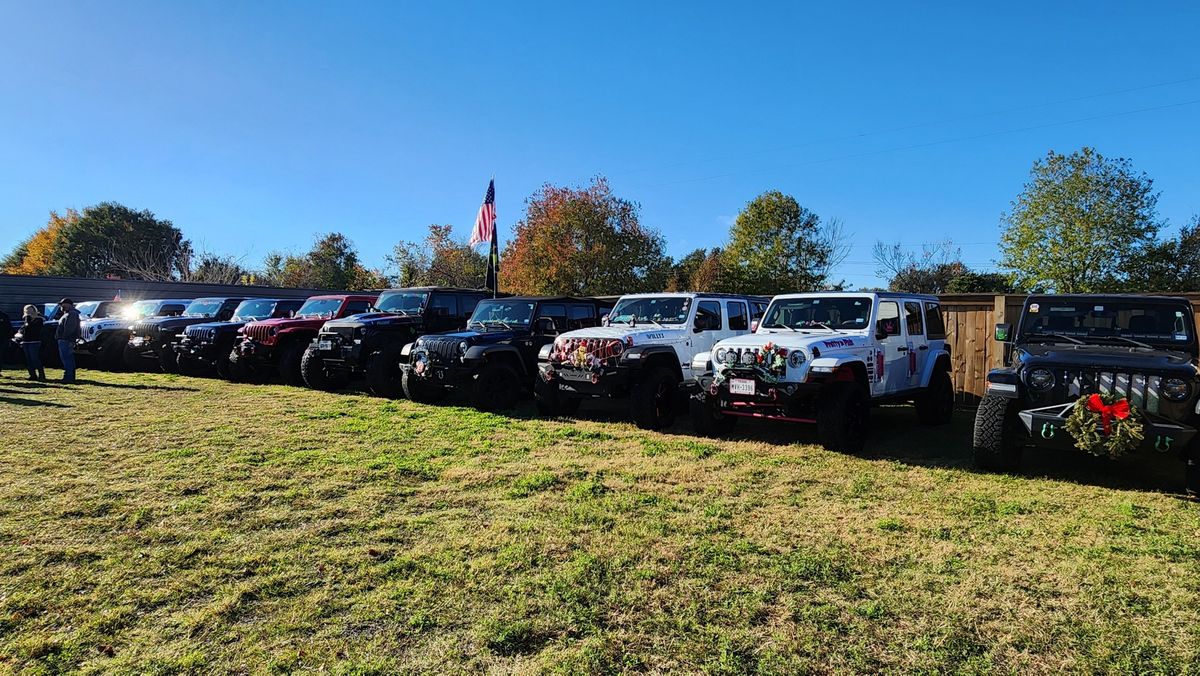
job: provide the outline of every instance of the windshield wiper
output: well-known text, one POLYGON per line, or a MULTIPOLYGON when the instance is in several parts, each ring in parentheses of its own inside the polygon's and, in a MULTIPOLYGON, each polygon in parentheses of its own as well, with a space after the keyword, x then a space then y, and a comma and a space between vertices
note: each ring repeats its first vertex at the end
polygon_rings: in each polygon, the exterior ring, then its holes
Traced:
POLYGON ((764 325, 763 328, 785 328, 793 332, 798 332, 797 329, 788 325, 780 323, 769 325, 764 325))
POLYGON ((1073 337, 1057 333, 1043 332, 1033 332, 1025 334, 1025 337, 1029 338, 1040 337, 1057 339, 1061 339, 1079 345, 1083 345, 1086 343, 1073 337))
POLYGON ((1094 338, 1123 341, 1141 348, 1154 349, 1153 346, 1146 343, 1122 336, 1095 336, 1094 338))
POLYGON ((664 328, 661 324, 654 320, 647 317, 646 321, 661 329, 664 328))
POLYGON ((823 328, 830 331, 834 331, 836 330, 826 324, 819 322, 812 322, 817 326, 823 328))

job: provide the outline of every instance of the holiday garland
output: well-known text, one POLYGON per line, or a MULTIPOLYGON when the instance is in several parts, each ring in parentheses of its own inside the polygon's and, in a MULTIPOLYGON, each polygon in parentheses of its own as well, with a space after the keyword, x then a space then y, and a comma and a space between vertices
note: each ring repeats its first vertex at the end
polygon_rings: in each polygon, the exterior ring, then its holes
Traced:
POLYGON ((1138 418, 1138 411, 1126 398, 1113 394, 1093 394, 1081 397, 1076 403, 1066 421, 1066 429, 1074 437, 1076 447, 1094 455, 1115 458, 1137 447, 1144 440, 1144 427, 1138 418))
POLYGON ((772 384, 778 382, 778 375, 782 373, 787 363, 787 349, 776 345, 771 341, 758 348, 748 347, 743 349, 731 348, 739 356, 734 364, 719 363, 714 374, 716 384, 720 384, 730 377, 731 373, 737 370, 754 370, 763 381, 772 384), (751 355, 751 363, 747 364, 742 361, 742 357, 747 354, 751 355))

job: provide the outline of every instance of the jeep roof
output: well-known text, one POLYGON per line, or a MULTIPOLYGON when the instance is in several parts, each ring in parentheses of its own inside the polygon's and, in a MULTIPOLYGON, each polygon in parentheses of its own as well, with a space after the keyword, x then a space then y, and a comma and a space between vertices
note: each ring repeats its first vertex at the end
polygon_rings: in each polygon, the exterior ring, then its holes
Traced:
POLYGON ((918 299, 939 302, 938 296, 930 294, 883 291, 860 291, 856 292, 842 291, 815 291, 811 292, 803 292, 779 294, 771 298, 798 298, 818 296, 823 297, 855 297, 872 296, 884 299, 918 299))
POLYGON ((753 294, 739 294, 719 292, 666 291, 662 292, 644 292, 624 294, 616 298, 657 297, 684 297, 695 298, 699 297, 712 298, 720 298, 741 299, 748 298, 765 300, 769 300, 772 296, 753 294))

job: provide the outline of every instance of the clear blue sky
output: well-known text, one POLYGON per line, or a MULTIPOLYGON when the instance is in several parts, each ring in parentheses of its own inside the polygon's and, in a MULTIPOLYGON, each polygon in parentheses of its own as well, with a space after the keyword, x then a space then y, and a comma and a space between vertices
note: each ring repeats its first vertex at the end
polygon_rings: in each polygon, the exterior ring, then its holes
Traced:
POLYGON ((0 6, 0 249, 6 250, 45 222, 48 211, 113 200, 169 218, 202 247, 259 261, 270 249, 304 251, 316 233, 337 230, 353 238, 368 265, 380 265, 396 240, 421 238, 428 223, 450 223, 465 237, 491 174, 496 174, 501 233, 507 235, 529 195, 542 183, 575 184, 605 173, 618 194, 641 203, 644 222, 663 231, 671 255, 723 242, 731 219, 749 199, 766 189, 783 189, 821 216, 842 218, 856 247, 839 273, 853 285, 875 284, 869 248, 879 238, 911 244, 953 238, 969 264, 988 268, 995 260, 999 216, 1023 184, 1032 161, 1050 149, 1066 152, 1091 144, 1107 155, 1127 157, 1157 181, 1161 214, 1175 228, 1200 211, 1200 51, 1196 47, 1198 3, 880 3, 842 12, 835 3, 614 3, 8 2, 0 6))

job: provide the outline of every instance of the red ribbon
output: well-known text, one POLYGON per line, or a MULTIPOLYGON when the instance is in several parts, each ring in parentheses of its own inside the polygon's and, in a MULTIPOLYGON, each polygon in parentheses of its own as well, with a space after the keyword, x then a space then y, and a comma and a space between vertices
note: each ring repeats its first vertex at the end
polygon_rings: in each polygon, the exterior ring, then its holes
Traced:
POLYGON ((1130 417, 1130 405, 1127 399, 1122 399, 1110 405, 1105 403, 1099 394, 1092 394, 1087 401, 1087 409, 1100 415, 1105 437, 1112 434, 1112 419, 1124 420, 1130 417))

